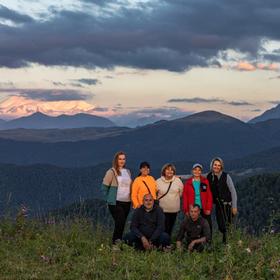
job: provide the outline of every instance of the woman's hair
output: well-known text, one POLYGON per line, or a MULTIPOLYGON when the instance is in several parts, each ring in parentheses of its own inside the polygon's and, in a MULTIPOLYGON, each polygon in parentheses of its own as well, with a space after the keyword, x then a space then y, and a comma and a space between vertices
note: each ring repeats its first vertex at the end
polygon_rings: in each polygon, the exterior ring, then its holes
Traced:
POLYGON ((174 164, 168 163, 166 164, 162 167, 161 174, 163 176, 165 176, 165 171, 170 168, 173 170, 175 176, 176 172, 176 169, 174 164))
POLYGON ((124 155, 126 154, 122 151, 118 151, 120 152, 117 152, 114 156, 112 164, 112 166, 115 170, 117 173, 117 175, 121 175, 118 164, 118 159, 120 155, 124 155))
MULTIPOLYGON (((145 162, 141 162, 139 168, 140 169, 144 168, 145 167, 149 168, 150 170, 150 164, 148 162, 144 161, 145 162)), ((142 174, 140 171, 137 177, 140 177, 142 174)))
POLYGON ((220 162, 222 169, 223 171, 224 169, 224 162, 220 157, 216 157, 214 158, 213 158, 210 164, 210 171, 212 171, 215 160, 216 161, 220 162))
POLYGON ((139 168, 140 169, 144 168, 145 167, 150 168, 150 164, 146 161, 142 162, 141 161, 139 168))

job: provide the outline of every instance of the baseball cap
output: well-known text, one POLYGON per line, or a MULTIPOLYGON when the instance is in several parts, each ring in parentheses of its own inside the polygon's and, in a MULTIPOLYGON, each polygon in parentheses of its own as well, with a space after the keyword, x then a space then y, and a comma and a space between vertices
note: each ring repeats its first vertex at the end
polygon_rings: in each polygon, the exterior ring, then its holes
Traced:
POLYGON ((201 164, 197 163, 195 163, 192 168, 193 169, 197 168, 198 166, 202 171, 203 167, 201 164))

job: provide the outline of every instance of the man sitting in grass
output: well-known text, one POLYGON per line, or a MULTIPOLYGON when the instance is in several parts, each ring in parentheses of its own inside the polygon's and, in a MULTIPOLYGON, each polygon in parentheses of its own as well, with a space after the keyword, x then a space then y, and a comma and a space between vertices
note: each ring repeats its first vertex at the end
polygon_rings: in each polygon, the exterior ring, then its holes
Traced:
POLYGON ((164 214, 161 208, 154 203, 154 200, 151 194, 146 194, 143 198, 143 205, 136 209, 133 215, 131 225, 131 231, 124 238, 124 240, 128 245, 133 246, 138 249, 150 250, 155 247, 159 247, 166 248, 170 246, 170 238, 168 234, 164 232, 164 214))
POLYGON ((187 248, 191 253, 195 250, 201 253, 204 249, 204 245, 208 243, 211 239, 210 228, 208 222, 204 218, 200 216, 200 209, 199 205, 195 204, 190 210, 189 216, 186 216, 184 220, 181 225, 179 232, 177 236, 177 240, 176 245, 177 249, 182 250, 182 242, 185 237, 187 248))

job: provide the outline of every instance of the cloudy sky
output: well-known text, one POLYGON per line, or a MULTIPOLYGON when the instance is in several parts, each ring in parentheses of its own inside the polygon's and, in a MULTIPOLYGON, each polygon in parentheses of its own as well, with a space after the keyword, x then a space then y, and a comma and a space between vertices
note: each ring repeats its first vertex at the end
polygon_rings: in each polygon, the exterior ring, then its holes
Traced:
POLYGON ((0 100, 4 100, 13 95, 20 96, 40 103, 61 101, 61 106, 69 101, 78 100, 92 104, 96 114, 109 116, 116 115, 120 119, 154 117, 177 117, 204 110, 217 110, 247 120, 278 103, 280 99, 279 87, 280 83, 280 2, 275 0, 158 0, 147 1, 109 0, 62 0, 58 1, 48 0, 32 0, 26 1, 0 0, 0 100))

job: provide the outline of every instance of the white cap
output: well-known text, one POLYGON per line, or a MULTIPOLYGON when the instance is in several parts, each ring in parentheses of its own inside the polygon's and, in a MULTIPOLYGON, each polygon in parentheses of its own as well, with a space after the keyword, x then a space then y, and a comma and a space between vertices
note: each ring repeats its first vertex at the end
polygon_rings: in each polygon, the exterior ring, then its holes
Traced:
POLYGON ((192 168, 193 169, 197 168, 198 166, 202 171, 203 167, 201 164, 197 163, 195 163, 192 168))

